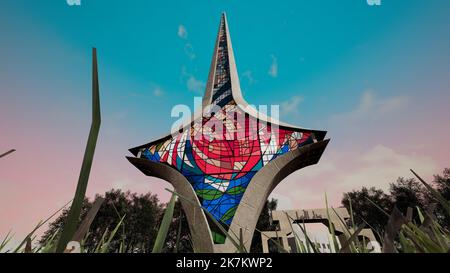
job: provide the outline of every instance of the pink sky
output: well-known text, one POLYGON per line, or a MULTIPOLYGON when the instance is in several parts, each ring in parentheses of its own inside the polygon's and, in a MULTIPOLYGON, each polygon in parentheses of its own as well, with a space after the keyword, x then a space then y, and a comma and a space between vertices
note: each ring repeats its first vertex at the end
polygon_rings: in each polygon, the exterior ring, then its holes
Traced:
MULTIPOLYGON (((439 173, 448 165, 450 157, 441 144, 450 139, 450 134, 446 127, 436 125, 446 123, 443 117, 436 119, 431 115, 417 115, 412 122, 404 122, 401 117, 394 121, 390 117, 394 115, 402 116, 414 102, 407 99, 391 98, 378 98, 373 90, 362 93, 359 105, 355 105, 353 110, 330 117, 327 126, 332 140, 318 165, 306 168, 291 175, 276 188, 272 196, 278 198, 282 209, 299 208, 315 208, 324 206, 324 195, 326 191, 331 206, 339 206, 343 192, 367 186, 374 186, 385 189, 400 176, 412 177, 408 169, 413 168, 427 180, 431 180, 433 174, 439 173), (368 125, 371 131, 386 131, 377 135, 367 135, 365 129, 368 125), (346 130, 335 129, 341 124, 345 126, 346 130)), ((81 115, 87 120, 84 125, 79 118, 79 109, 68 109, 55 116, 52 111, 32 122, 25 117, 17 117, 14 127, 7 118, 0 121, 14 129, 3 132, 0 150, 3 152, 15 147, 16 152, 1 159, 0 163, 0 207, 0 219, 9 219, 0 223, 0 235, 4 236, 10 230, 14 231, 16 240, 23 238, 39 221, 50 215, 73 197, 78 177, 89 127, 89 111, 81 115), (72 126, 64 126, 71 121, 72 126), (6 147, 4 143, 13 143, 6 147)), ((162 180, 146 177, 126 161, 127 149, 138 143, 131 144, 122 137, 110 138, 114 134, 127 135, 111 128, 112 123, 109 118, 105 118, 99 139, 88 188, 88 196, 92 197, 97 193, 103 193, 112 188, 119 188, 141 193, 150 191, 159 195, 162 201, 167 201, 169 194, 163 189, 171 186, 162 180)), ((83 107, 88 109, 87 102, 83 107)))

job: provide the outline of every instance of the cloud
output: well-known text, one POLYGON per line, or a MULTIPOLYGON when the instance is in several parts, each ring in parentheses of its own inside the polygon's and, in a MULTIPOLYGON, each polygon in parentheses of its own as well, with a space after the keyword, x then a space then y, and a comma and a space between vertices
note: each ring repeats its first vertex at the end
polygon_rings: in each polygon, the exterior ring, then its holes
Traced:
POLYGON ((80 6, 81 4, 81 0, 66 0, 66 3, 70 6, 80 6))
POLYGON ((275 193, 274 193, 272 194, 271 194, 269 199, 272 198, 277 199, 277 209, 280 210, 287 210, 293 208, 293 205, 292 200, 284 195, 275 193))
POLYGON ((189 42, 188 37, 188 33, 186 28, 184 25, 180 24, 178 27, 178 31, 177 33, 178 37, 186 41, 184 48, 184 51, 188 58, 192 60, 196 58, 196 53, 195 55, 194 49, 191 43, 189 42))
POLYGON ((197 79, 192 75, 190 75, 187 81, 187 84, 188 90, 193 91, 198 93, 202 93, 203 92, 205 87, 205 83, 202 81, 197 79))
POLYGON ((156 86, 153 90, 153 95, 157 97, 162 97, 164 95, 164 91, 158 86, 156 86))
POLYGON ((377 119, 388 114, 390 114, 403 108, 409 104, 409 98, 404 96, 399 96, 387 98, 381 98, 377 97, 373 91, 369 90, 370 91, 365 91, 362 95, 358 105, 355 109, 349 112, 337 114, 331 117, 334 121, 343 122, 353 122, 361 120, 373 119, 377 119))
POLYGON ((303 101, 303 97, 301 96, 296 96, 292 97, 288 100, 281 103, 280 106, 280 110, 282 114, 296 116, 294 117, 298 117, 299 113, 299 106, 302 101, 303 101))
POLYGON ((358 190, 364 187, 374 187, 383 189, 385 192, 389 190, 389 184, 395 182, 398 177, 413 177, 409 169, 414 169, 425 178, 429 177, 438 172, 438 163, 430 157, 413 153, 402 153, 384 145, 377 145, 361 153, 342 154, 325 154, 321 161, 316 165, 305 168, 288 176, 278 187, 275 191, 273 196, 282 196, 282 204, 292 204, 292 209, 297 208, 317 208, 325 206, 324 199, 324 195, 326 192, 331 206, 339 206, 343 193, 354 190, 358 190))
POLYGON ((347 189, 357 189, 363 186, 369 187, 372 186, 376 186, 385 190, 389 189, 389 183, 395 182, 396 178, 401 177, 411 177, 412 175, 409 170, 413 169, 425 176, 430 176, 438 171, 436 162, 432 159, 426 156, 422 156, 415 154, 402 154, 397 152, 393 149, 382 145, 377 145, 359 158, 360 167, 354 172, 349 172, 341 177, 342 182, 339 187, 347 189))
POLYGON ((243 73, 242 74, 243 77, 247 79, 249 85, 253 85, 256 82, 254 78, 253 77, 252 71, 248 70, 243 73))
POLYGON ((184 25, 180 24, 178 27, 178 33, 177 33, 180 38, 183 39, 187 39, 188 37, 188 33, 184 25))
POLYGON ((273 55, 271 55, 272 61, 272 62, 269 69, 268 73, 271 77, 276 78, 278 75, 278 62, 277 58, 273 55))
POLYGON ((186 80, 187 89, 190 91, 196 92, 197 93, 202 94, 206 85, 205 82, 202 81, 197 79, 194 75, 188 72, 187 71, 186 67, 183 66, 182 69, 182 79, 186 80))
POLYGON ((191 60, 195 59, 196 55, 194 52, 194 50, 192 44, 188 43, 186 43, 184 49, 185 53, 191 60))

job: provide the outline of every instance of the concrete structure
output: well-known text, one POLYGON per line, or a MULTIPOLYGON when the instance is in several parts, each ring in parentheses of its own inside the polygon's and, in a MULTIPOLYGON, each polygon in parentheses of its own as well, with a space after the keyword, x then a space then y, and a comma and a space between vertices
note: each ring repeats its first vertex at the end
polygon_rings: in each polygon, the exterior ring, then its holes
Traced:
POLYGON ((175 132, 157 140, 130 150, 134 157, 128 157, 129 161, 145 174, 163 179, 172 184, 176 192, 182 196, 180 200, 187 217, 194 247, 196 252, 235 252, 236 248, 225 234, 211 221, 211 217, 218 221, 228 233, 238 237, 241 232, 245 248, 249 250, 256 223, 266 200, 275 187, 288 175, 297 170, 318 162, 329 141, 324 139, 327 132, 301 128, 283 123, 257 111, 249 106, 242 96, 226 17, 224 13, 221 19, 209 75, 201 110, 197 112, 175 132))
MULTIPOLYGON (((329 228, 330 222, 333 225, 339 246, 345 243, 354 231, 350 226, 346 226, 341 222, 350 223, 350 216, 346 208, 334 208, 334 210, 329 209, 329 218, 326 209, 291 210, 273 211, 271 217, 273 222, 277 224, 278 228, 276 231, 265 231, 261 233, 261 237, 264 253, 269 253, 269 240, 277 240, 282 244, 284 249, 290 252, 298 252, 294 234, 297 223, 301 224, 320 223, 329 228)), ((372 246, 377 241, 372 230, 370 229, 363 229, 358 236, 360 240, 364 237, 366 243, 372 242, 372 246)), ((323 252, 336 252, 335 248, 327 242, 322 242, 316 247, 323 252)), ((297 233, 300 238, 302 234, 297 233)), ((343 251, 345 252, 349 250, 348 249, 343 251)), ((332 242, 331 237, 330 238, 330 242, 332 242)))

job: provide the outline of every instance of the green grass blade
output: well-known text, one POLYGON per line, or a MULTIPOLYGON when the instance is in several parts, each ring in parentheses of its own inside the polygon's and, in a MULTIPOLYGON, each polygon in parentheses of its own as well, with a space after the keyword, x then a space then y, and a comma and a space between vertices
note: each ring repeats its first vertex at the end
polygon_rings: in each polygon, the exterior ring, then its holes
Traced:
POLYGON ((395 245, 395 239, 400 231, 403 225, 407 223, 406 220, 399 210, 395 206, 389 219, 385 229, 383 244, 383 250, 382 248, 383 253, 396 253, 397 251, 395 245))
POLYGON ((413 253, 417 252, 415 250, 414 244, 409 241, 405 236, 403 231, 402 230, 399 234, 399 242, 401 246, 401 249, 403 253, 413 253))
POLYGON ((125 214, 120 220, 119 222, 109 236, 108 240, 102 245, 100 252, 102 253, 106 253, 108 251, 109 247, 109 246, 117 231, 122 224, 125 217, 125 214))
POLYGON ((340 250, 339 245, 336 238, 334 226, 331 220, 330 213, 329 214, 329 209, 327 197, 327 195, 325 192, 325 198, 326 208, 327 218, 329 223, 329 227, 333 242, 334 247, 336 252, 337 252, 340 250))
MULTIPOLYGON (((315 244, 314 245, 307 234, 306 229, 306 228, 301 226, 298 222, 297 224, 300 228, 304 234, 305 238, 306 242, 307 240, 307 247, 309 252, 308 244, 309 245, 310 245, 314 253, 319 253, 319 252, 316 247, 315 244)), ((292 220, 292 222, 296 221, 285 212, 286 215, 288 219, 292 230, 295 236, 296 234, 293 229, 291 222, 292 220)), ((295 216, 298 218, 298 215, 295 216)))
MULTIPOLYGON (((347 240, 343 243, 339 252, 341 253, 354 242, 357 238, 357 237, 361 231, 365 228, 365 224, 364 224, 359 227, 358 228, 347 240)), ((356 249, 353 249, 354 252, 356 252, 356 249)))
POLYGON ((389 218, 390 217, 389 213, 388 213, 384 210, 378 205, 370 199, 366 197, 364 198, 367 200, 378 209, 385 215, 389 218))
POLYGON ((442 206, 446 211, 448 215, 449 217, 450 215, 450 202, 445 198, 435 189, 427 183, 416 173, 411 169, 410 171, 416 176, 433 196, 442 206))
POLYGON ((28 238, 31 238, 35 232, 52 218, 66 207, 71 201, 70 201, 64 205, 50 216, 46 219, 43 221, 41 220, 35 227, 24 239, 17 247, 13 252, 15 253, 19 252, 19 251, 26 242, 28 238))
POLYGON ((174 253, 178 253, 179 249, 180 240, 182 229, 182 224, 183 214, 181 208, 180 210, 179 223, 177 232, 176 241, 174 249, 174 253))
POLYGON ((2 249, 6 247, 6 246, 10 241, 13 237, 11 234, 11 229, 5 237, 0 244, 0 252, 1 254, 2 249))
POLYGON ((416 208, 416 209, 418 213, 419 219, 421 224, 423 224, 425 220, 425 218, 421 210, 417 205, 416 208))
POLYGON ((74 198, 65 224, 55 252, 63 252, 65 249, 68 242, 72 239, 77 227, 87 187, 95 150, 101 122, 99 90, 97 60, 97 55, 95 47, 93 50, 92 73, 92 121, 89 135, 80 173, 74 198))
POLYGON ((168 204, 163 217, 153 248, 152 253, 161 253, 163 249, 168 232, 173 219, 173 215, 176 199, 176 195, 174 194, 173 193, 169 203, 168 204))
POLYGON ((36 251, 43 253, 49 253, 53 251, 51 250, 55 247, 54 245, 54 241, 58 234, 59 234, 60 230, 61 229, 57 229, 52 236, 48 239, 46 241, 41 247, 41 248, 36 251))
MULTIPOLYGON (((348 240, 351 237, 352 233, 345 222, 340 216, 337 212, 333 207, 331 207, 333 211, 337 217, 340 221, 340 224, 343 230, 344 230, 347 232, 346 236, 348 240)), ((350 241, 349 245, 345 246, 347 247, 351 250, 349 251, 355 253, 357 252, 357 250, 353 241, 350 241)), ((338 251, 341 252, 345 250, 343 246, 341 244, 341 249, 338 251)), ((358 229, 353 229, 356 230, 358 229)))
POLYGON ((88 232, 90 227, 96 216, 99 210, 105 199, 101 197, 97 197, 94 203, 83 221, 71 240, 72 241, 74 241, 81 242, 88 232))
POLYGON ((100 241, 98 243, 94 250, 94 253, 100 253, 101 250, 103 245, 104 245, 106 236, 107 236, 109 229, 108 227, 107 227, 104 232, 102 236, 100 241))

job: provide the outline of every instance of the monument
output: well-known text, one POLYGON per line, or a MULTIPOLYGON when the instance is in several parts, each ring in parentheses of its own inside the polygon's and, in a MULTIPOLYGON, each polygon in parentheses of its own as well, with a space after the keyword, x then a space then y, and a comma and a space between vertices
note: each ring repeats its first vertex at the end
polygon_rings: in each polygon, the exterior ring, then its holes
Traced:
MULTIPOLYGON (((264 253, 269 253, 271 250, 269 246, 269 241, 276 240, 287 252, 298 253, 301 251, 298 247, 300 242, 295 242, 300 236, 304 246, 310 243, 315 244, 316 249, 321 253, 333 253, 337 252, 350 253, 349 247, 341 248, 355 232, 354 228, 350 225, 351 221, 350 215, 346 208, 340 206, 339 208, 327 209, 328 208, 316 209, 280 210, 271 212, 271 220, 277 228, 273 231, 262 231, 261 236, 262 244, 264 253), (307 224, 321 224, 328 229, 329 236, 327 241, 317 242, 313 239, 308 243, 305 238, 304 233, 311 235, 307 229, 307 224), (333 245, 333 241, 330 226, 333 225, 334 233, 338 241, 339 249, 336 249, 333 245), (303 226, 305 230, 298 232, 297 237, 292 233, 296 232, 297 225, 303 226)), ((367 244, 366 249, 372 251, 372 253, 380 252, 379 244, 373 232, 370 228, 365 228, 360 230, 357 238, 359 242, 367 244)))
POLYGON ((245 248, 249 250, 257 221, 267 198, 277 185, 287 176, 295 171, 318 162, 329 141, 325 138, 326 132, 301 128, 283 123, 257 111, 248 105, 242 96, 226 15, 222 15, 201 110, 197 112, 177 131, 147 144, 130 149, 134 157, 127 157, 130 162, 145 174, 163 179, 172 184, 174 191, 184 197, 180 199, 187 218, 195 251, 200 252, 234 253, 237 249, 231 240, 210 219, 210 215, 222 225, 225 230, 242 241, 245 248))

